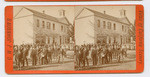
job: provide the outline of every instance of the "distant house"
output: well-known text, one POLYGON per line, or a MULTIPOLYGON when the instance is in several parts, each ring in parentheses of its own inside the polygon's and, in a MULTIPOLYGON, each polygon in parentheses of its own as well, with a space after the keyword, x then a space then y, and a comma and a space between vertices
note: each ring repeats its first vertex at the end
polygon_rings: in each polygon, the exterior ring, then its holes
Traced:
POLYGON ((120 13, 121 17, 119 18, 106 14, 105 10, 104 13, 99 12, 94 10, 92 10, 88 8, 83 8, 78 14, 75 18, 75 44, 77 45, 90 44, 105 43, 110 44, 115 43, 122 44, 126 44, 131 42, 131 38, 129 33, 130 27, 132 25, 126 16, 126 10, 120 10, 120 13))
POLYGON ((14 20, 14 38, 14 44, 17 45, 24 44, 22 43, 29 44, 34 44, 32 43, 39 44, 55 44, 60 45, 69 44, 70 40, 70 35, 68 33, 69 27, 72 26, 68 20, 65 16, 65 10, 59 10, 60 18, 58 18, 45 14, 45 11, 42 12, 44 13, 41 13, 37 11, 27 8, 24 7, 15 15, 14 20))

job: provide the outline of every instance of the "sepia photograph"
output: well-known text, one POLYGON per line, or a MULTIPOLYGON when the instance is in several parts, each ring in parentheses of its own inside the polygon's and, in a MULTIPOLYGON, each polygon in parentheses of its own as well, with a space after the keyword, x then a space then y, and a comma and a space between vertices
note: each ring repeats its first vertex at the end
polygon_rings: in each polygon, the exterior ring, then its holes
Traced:
POLYGON ((27 7, 21 6, 17 6, 13 7, 13 55, 13 70, 74 70, 74 48, 73 50, 74 44, 74 28, 73 24, 74 18, 74 7, 72 6, 25 6, 27 7))
POLYGON ((136 41, 135 24, 136 6, 81 6, 27 6, 26 7, 22 6, 17 6, 13 7, 13 70, 73 70, 77 71, 88 70, 136 70, 136 41))
POLYGON ((16 2, 14 1, 20 2, 29 1, 33 1, 38 2, 38 1, 42 2, 47 1, 57 1, 55 2, 60 1, 102 1, 100 2, 105 1, 143 1, 141 0, 4 0, 6 1, 10 1, 8 2, 12 1, 16 2))
POLYGON ((135 20, 136 10, 135 6, 75 6, 75 70, 136 70, 136 46, 135 20))

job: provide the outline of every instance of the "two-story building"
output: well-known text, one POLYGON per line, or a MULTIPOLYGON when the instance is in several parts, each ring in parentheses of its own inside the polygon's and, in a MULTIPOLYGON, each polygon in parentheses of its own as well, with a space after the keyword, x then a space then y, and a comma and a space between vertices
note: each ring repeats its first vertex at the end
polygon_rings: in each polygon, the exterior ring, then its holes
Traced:
POLYGON ((91 44, 103 43, 112 44, 112 43, 125 44, 130 43, 130 39, 131 39, 129 35, 129 29, 132 24, 130 22, 126 16, 126 10, 120 10, 120 13, 121 17, 119 18, 106 14, 106 11, 104 11, 104 13, 99 12, 94 10, 92 10, 88 8, 83 8, 78 14, 75 18, 75 43, 76 45, 91 44))
POLYGON ((32 43, 39 44, 49 44, 49 45, 53 44, 62 45, 69 44, 70 40, 70 35, 68 33, 69 27, 73 26, 71 24, 65 16, 65 10, 59 10, 60 18, 57 18, 49 15, 44 12, 46 11, 43 11, 43 13, 27 8, 23 7, 15 16, 14 14, 14 23, 13 27, 14 33, 14 43, 15 45, 26 44, 34 44, 32 43))

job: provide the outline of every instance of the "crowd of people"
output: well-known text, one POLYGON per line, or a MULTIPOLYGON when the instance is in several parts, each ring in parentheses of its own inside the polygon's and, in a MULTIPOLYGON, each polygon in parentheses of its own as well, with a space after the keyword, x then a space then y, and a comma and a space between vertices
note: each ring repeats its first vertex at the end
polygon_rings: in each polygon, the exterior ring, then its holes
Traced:
POLYGON ((57 45, 36 45, 38 44, 31 45, 27 44, 24 44, 20 45, 14 45, 14 49, 13 47, 14 55, 13 53, 14 57, 15 65, 17 66, 19 70, 26 65, 27 66, 29 66, 29 62, 31 62, 31 65, 34 66, 39 65, 48 64, 53 62, 54 59, 55 62, 62 63, 63 63, 63 60, 66 55, 65 48, 59 45, 55 46, 57 45))
POLYGON ((98 44, 94 45, 88 44, 86 45, 76 46, 75 49, 76 62, 76 66, 77 68, 84 67, 85 67, 87 63, 87 66, 91 65, 90 64, 91 61, 93 66, 96 65, 101 65, 111 63, 114 61, 114 58, 116 62, 123 62, 124 58, 127 57, 127 47, 126 45, 116 44, 111 45, 109 44, 102 45, 98 44))
MULTIPOLYGON (((64 57, 66 57, 66 50, 68 49, 63 46, 57 45, 44 45, 32 44, 34 45, 27 44, 23 44, 21 45, 14 45, 13 51, 14 61, 15 65, 17 66, 19 70, 23 67, 25 66, 29 66, 30 62, 32 66, 48 64, 55 62, 59 63, 63 63, 64 61, 64 57)), ((124 58, 127 57, 127 47, 126 45, 114 44, 113 45, 109 44, 102 45, 98 44, 89 44, 85 45, 85 44, 80 46, 76 45, 74 48, 75 59, 75 63, 76 67, 80 68, 81 67, 90 66, 91 61, 92 63, 92 65, 98 65, 111 63, 115 60, 114 59, 118 62, 123 62, 124 58)))

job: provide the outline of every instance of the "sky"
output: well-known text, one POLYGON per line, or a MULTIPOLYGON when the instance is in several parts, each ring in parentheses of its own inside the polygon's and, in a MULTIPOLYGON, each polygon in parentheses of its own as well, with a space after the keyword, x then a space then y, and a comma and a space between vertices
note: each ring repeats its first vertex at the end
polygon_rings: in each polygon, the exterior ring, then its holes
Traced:
MULTIPOLYGON (((71 23, 73 23, 74 19, 74 18, 84 7, 100 12, 104 13, 102 12, 106 11, 106 14, 117 17, 121 18, 119 17, 121 17, 120 14, 120 10, 122 9, 126 10, 126 15, 132 24, 134 24, 135 18, 135 6, 100 6, 96 5, 98 6, 74 6, 76 7, 72 6, 24 6, 30 9, 32 9, 38 11, 42 13, 43 11, 44 10, 46 14, 51 15, 49 16, 59 17, 57 18, 61 17, 59 15, 59 10, 63 10, 61 9, 65 10, 65 14, 68 19, 70 22, 71 23)), ((15 6, 14 9, 14 15, 16 15, 23 6, 15 6)))
MULTIPOLYGON (((44 9, 45 13, 45 14, 55 17, 56 17, 60 18, 59 14, 59 10, 65 10, 65 15, 68 19, 70 22, 71 23, 73 23, 74 17, 74 6, 24 6, 25 7, 30 9, 35 10, 42 13, 44 9)), ((15 7, 14 8, 14 12, 13 12, 15 16, 17 13, 18 13, 21 8, 23 8, 23 6, 17 6, 15 7)))
POLYGON ((99 12, 104 13, 105 10, 106 14, 116 17, 120 18, 121 17, 120 12, 121 8, 122 9, 126 10, 126 15, 129 20, 133 25, 135 20, 135 15, 136 9, 135 11, 135 6, 76 6, 75 11, 76 11, 75 14, 76 16, 78 13, 79 12, 85 7, 99 12))

